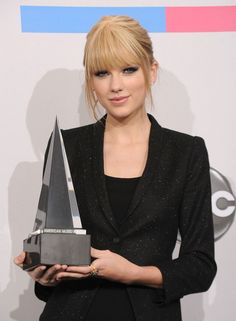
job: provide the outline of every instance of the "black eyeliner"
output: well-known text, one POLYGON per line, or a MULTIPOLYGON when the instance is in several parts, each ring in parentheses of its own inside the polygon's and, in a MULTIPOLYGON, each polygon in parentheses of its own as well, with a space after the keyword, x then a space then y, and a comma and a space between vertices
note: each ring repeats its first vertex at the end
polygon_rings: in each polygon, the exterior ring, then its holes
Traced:
POLYGON ((96 76, 104 75, 109 72, 106 70, 100 70, 94 73, 95 77, 96 76))
POLYGON ((128 73, 132 73, 137 71, 139 68, 138 66, 129 66, 131 67, 127 67, 122 70, 124 71, 128 71, 128 73))

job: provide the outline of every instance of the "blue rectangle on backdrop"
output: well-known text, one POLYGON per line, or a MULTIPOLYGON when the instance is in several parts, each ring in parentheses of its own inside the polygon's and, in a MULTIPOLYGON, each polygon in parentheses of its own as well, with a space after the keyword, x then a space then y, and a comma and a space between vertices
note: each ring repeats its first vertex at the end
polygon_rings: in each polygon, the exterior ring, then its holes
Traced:
POLYGON ((69 7, 47 6, 20 6, 21 18, 21 24, 22 32, 43 33, 87 33, 96 22, 104 15, 128 15, 138 20, 144 28, 148 30, 148 32, 165 32, 166 28, 165 7, 69 7))

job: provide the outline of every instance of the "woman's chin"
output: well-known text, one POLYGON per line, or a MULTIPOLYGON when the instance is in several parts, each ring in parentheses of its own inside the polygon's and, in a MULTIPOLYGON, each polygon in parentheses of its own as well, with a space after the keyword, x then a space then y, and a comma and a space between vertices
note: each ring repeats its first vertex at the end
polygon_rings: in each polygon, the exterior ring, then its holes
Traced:
POLYGON ((133 110, 122 108, 115 108, 117 109, 107 110, 106 111, 108 116, 109 118, 109 116, 118 120, 120 120, 134 117, 139 114, 140 114, 141 110, 133 110))

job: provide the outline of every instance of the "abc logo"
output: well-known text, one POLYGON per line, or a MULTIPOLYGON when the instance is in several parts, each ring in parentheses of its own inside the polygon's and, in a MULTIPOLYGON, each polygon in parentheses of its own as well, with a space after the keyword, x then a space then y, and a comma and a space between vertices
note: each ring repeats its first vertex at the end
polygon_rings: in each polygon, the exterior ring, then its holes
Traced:
POLYGON ((210 167, 211 186, 212 190, 212 209, 214 228, 214 236, 216 241, 225 234, 234 220, 236 205, 236 201, 231 189, 229 183, 225 177, 216 170, 210 167))

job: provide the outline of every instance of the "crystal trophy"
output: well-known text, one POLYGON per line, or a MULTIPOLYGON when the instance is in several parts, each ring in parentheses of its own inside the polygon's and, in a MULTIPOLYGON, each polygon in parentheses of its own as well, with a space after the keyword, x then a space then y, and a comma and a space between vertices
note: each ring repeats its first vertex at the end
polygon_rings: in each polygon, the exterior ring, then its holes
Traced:
POLYGON ((91 240, 90 235, 86 235, 86 230, 82 226, 74 189, 67 158, 62 136, 56 119, 53 133, 51 139, 44 173, 43 180, 36 217, 32 233, 29 234, 28 238, 23 241, 23 249, 26 253, 26 257, 23 266, 23 270, 30 270, 40 265, 52 265, 57 264, 74 265, 89 265, 91 261, 90 252, 91 240))

